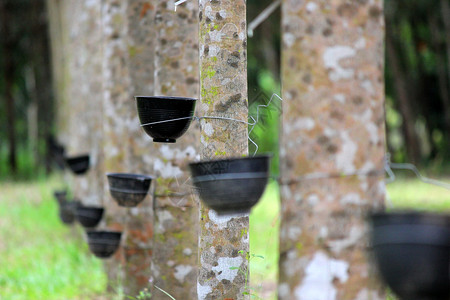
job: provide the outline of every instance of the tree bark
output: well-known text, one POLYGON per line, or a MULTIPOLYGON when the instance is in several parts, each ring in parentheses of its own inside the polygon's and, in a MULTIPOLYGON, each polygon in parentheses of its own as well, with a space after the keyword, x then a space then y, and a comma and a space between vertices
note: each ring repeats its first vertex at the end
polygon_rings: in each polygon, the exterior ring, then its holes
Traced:
POLYGON ((300 300, 321 299, 385 299, 382 290, 371 274, 366 251, 367 247, 365 217, 370 210, 383 207, 385 189, 384 184, 384 154, 385 136, 384 132, 383 39, 384 26, 382 0, 347 3, 343 1, 323 1, 319 0, 304 2, 284 0, 282 10, 282 63, 283 119, 281 145, 281 219, 278 299, 300 300))
MULTIPOLYGON (((197 121, 192 123, 188 131, 174 144, 163 144, 153 143, 152 147, 155 161, 154 166, 154 172, 158 176, 154 209, 154 238, 152 268, 153 284, 168 292, 176 299, 196 299, 198 236, 198 201, 191 194, 191 188, 189 184, 189 176, 188 163, 198 158, 199 142, 199 130, 197 121)), ((156 31, 155 48, 155 94, 159 95, 198 98, 198 3, 191 1, 181 5, 174 11, 174 1, 158 0, 157 2, 154 26, 156 31)), ((153 297, 157 299, 167 299, 166 295, 155 289, 153 297)))
MULTIPOLYGON (((199 1, 199 15, 200 23, 199 30, 200 72, 200 97, 201 101, 197 107, 197 111, 200 116, 211 116, 233 118, 242 122, 223 120, 201 119, 201 159, 208 160, 226 157, 247 155, 248 151, 248 135, 246 122, 248 115, 247 74, 246 69, 247 63, 246 0, 223 0, 221 1, 199 1)), ((201 203, 200 210, 199 274, 197 287, 198 299, 249 299, 244 293, 248 292, 248 262, 245 255, 249 250, 248 228, 249 224, 248 214, 228 216, 218 216, 214 210, 209 209, 201 203)))
MULTIPOLYGON (((154 70, 154 46, 155 32, 152 24, 155 11, 155 1, 135 0, 120 1, 114 0, 103 0, 102 5, 103 56, 103 98, 104 164, 106 172, 116 172, 150 174, 152 170, 153 153, 151 149, 149 139, 140 128, 136 110, 136 105, 133 97, 137 94, 153 94, 154 70)), ((117 273, 121 278, 121 282, 124 292, 128 296, 136 297, 140 291, 146 288, 150 290, 152 286, 149 282, 151 275, 151 265, 153 242, 153 201, 149 195, 137 208, 127 208, 119 207, 109 194, 107 187, 105 187, 106 227, 122 230, 123 234, 120 250, 107 265, 110 286, 117 282, 117 273)))

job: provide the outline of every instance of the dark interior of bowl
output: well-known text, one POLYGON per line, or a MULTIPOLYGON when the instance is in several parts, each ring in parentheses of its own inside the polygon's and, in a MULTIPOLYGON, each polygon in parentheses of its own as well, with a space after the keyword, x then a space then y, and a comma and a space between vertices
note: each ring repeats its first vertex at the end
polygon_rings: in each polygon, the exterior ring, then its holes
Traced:
POLYGON ((80 203, 79 201, 72 201, 62 200, 64 201, 59 201, 59 214, 61 221, 65 224, 70 224, 74 223, 76 216, 76 210, 80 203))
POLYGON ((122 232, 108 231, 89 231, 87 233, 89 249, 96 256, 100 258, 107 258, 111 256, 115 253, 119 246, 122 232))
POLYGON ((102 217, 104 212, 104 208, 100 207, 88 206, 83 206, 81 205, 76 208, 76 217, 78 221, 83 227, 87 228, 91 228, 96 227, 99 223, 102 217))
POLYGON ((370 219, 372 228, 371 233, 371 244, 374 258, 381 276, 387 285, 402 299, 450 299, 450 216, 425 213, 407 212, 399 213, 381 213, 373 214, 370 219))
POLYGON ((136 99, 139 118, 145 132, 151 137, 152 137, 154 142, 173 143, 187 131, 192 120, 195 108, 196 99, 192 98, 159 96, 137 96, 136 99), (157 124, 145 125, 149 123, 155 123, 157 124))
POLYGON ((137 205, 143 201, 149 190, 152 178, 151 176, 138 174, 120 173, 108 173, 107 176, 109 185, 109 189, 112 197, 120 206, 129 207, 133 207, 137 205))
POLYGON ((90 161, 89 155, 82 155, 74 157, 66 158, 66 163, 72 171, 74 174, 79 175, 83 174, 89 169, 89 165, 90 161))
POLYGON ((203 161, 189 164, 189 167, 193 178, 208 175, 213 175, 233 173, 269 173, 269 166, 271 155, 259 155, 252 157, 245 157, 225 159, 207 161, 203 161))
POLYGON ((202 201, 211 208, 220 214, 247 212, 258 202, 264 191, 269 177, 270 155, 240 158, 193 163, 189 165, 191 172, 194 185, 202 201))

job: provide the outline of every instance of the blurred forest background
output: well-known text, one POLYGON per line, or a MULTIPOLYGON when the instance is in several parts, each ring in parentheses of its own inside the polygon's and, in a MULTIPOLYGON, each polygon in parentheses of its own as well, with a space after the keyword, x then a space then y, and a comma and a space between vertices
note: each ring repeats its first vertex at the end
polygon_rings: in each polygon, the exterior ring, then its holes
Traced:
MULTIPOLYGON (((388 150, 396 162, 411 162, 435 171, 447 171, 450 161, 450 0, 385 0, 386 34, 386 114, 388 150)), ((44 175, 57 166, 51 159, 56 151, 61 151, 53 137, 57 129, 54 123, 57 100, 52 92, 48 26, 45 0, 0 0, 0 178, 32 179, 44 175)), ((280 12, 279 8, 256 29, 248 41, 248 63, 250 114, 255 115, 257 105, 266 104, 274 93, 280 95, 280 47, 281 43, 280 12)), ((260 152, 273 151, 277 148, 278 116, 280 112, 281 103, 275 99, 269 110, 263 110, 264 119, 253 131, 251 137, 258 142, 260 152)), ((248 19, 249 23, 274 0, 248 0, 248 19)))

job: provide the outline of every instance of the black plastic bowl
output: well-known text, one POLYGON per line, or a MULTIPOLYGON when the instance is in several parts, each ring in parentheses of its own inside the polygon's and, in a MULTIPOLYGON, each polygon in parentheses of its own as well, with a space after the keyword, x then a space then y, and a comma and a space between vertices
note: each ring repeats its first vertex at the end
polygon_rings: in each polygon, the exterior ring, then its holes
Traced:
POLYGON ((110 231, 89 231, 87 233, 89 249, 96 256, 100 258, 107 258, 113 255, 117 250, 120 243, 121 237, 122 232, 110 231))
POLYGON ((143 201, 149 190, 150 185, 153 178, 151 176, 138 174, 120 173, 109 173, 105 175, 107 175, 109 186, 110 193, 114 200, 121 206, 128 207, 132 207, 136 206, 143 201))
POLYGON ((371 229, 371 244, 380 275, 387 285, 402 299, 408 300, 413 299, 446 300, 450 299, 450 216, 430 213, 406 212, 397 213, 376 213, 370 216, 371 229))
POLYGON ((84 174, 89 168, 90 160, 89 155, 79 155, 81 156, 70 157, 66 157, 65 159, 66 163, 72 171, 74 174, 79 175, 84 174))
POLYGON ((104 208, 100 207, 88 206, 79 205, 76 209, 76 217, 78 221, 83 227, 88 228, 92 228, 97 226, 103 216, 104 208))
POLYGON ((237 158, 191 163, 189 166, 191 172, 194 185, 202 201, 208 206, 213 209, 219 214, 245 213, 250 211, 251 207, 255 205, 263 194, 269 178, 270 155, 262 155, 253 157, 237 158))
POLYGON ((154 142, 173 143, 187 131, 192 120, 197 99, 192 98, 159 96, 138 96, 136 97, 138 115, 139 115, 140 122, 145 132, 151 137, 152 137, 154 142), (144 125, 150 123, 154 123, 156 124, 144 125))
POLYGON ((67 198, 67 191, 65 190, 55 190, 53 194, 56 199, 58 202, 59 203, 60 203, 66 200, 67 198))
POLYGON ((65 224, 70 225, 68 224, 73 224, 76 218, 75 216, 77 207, 81 205, 79 201, 71 201, 63 200, 58 202, 60 204, 59 207, 59 216, 62 222, 65 224))

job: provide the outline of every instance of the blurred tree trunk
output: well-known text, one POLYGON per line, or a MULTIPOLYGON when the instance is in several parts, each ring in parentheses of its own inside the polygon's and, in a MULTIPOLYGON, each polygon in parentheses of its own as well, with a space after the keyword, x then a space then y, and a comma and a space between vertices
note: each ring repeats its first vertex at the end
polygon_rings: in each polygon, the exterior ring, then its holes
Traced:
MULTIPOLYGON (((438 80, 439 92, 442 105, 445 124, 445 129, 447 140, 450 136, 450 80, 447 80, 447 78, 450 74, 446 72, 446 66, 450 69, 450 65, 445 63, 446 59, 439 47, 441 44, 447 42, 441 40, 441 29, 438 24, 438 19, 435 18, 437 17, 433 15, 429 17, 429 27, 431 34, 432 45, 435 52, 437 62, 436 63, 437 72, 438 80)), ((447 32, 447 35, 450 35, 450 26, 448 31, 444 30, 444 33, 447 32)), ((445 10, 445 4, 443 4, 443 10, 445 10)), ((450 23, 450 20, 444 22, 450 23)), ((448 59, 450 60, 450 55, 448 59)), ((450 18, 450 14, 448 17, 450 18)), ((447 6, 448 9, 448 3, 447 6)))
POLYGON ((450 4, 448 0, 440 0, 441 8, 441 14, 445 29, 444 32, 446 43, 447 65, 447 73, 448 84, 450 88, 450 4))
POLYGON ((393 74, 394 80, 394 85, 398 108, 403 120, 402 127, 405 138, 406 148, 409 160, 414 163, 419 162, 421 157, 419 141, 415 129, 415 117, 413 113, 412 101, 410 101, 411 97, 409 94, 409 88, 406 79, 406 75, 402 68, 398 57, 398 53, 395 46, 395 40, 393 33, 392 22, 391 24, 387 18, 386 23, 387 27, 386 34, 386 50, 387 58, 393 74))
MULTIPOLYGON (((233 118, 243 122, 223 120, 201 119, 201 157, 204 161, 228 157, 239 157, 248 154, 248 131, 246 123, 248 119, 247 64, 246 0, 236 0, 205 1, 199 0, 200 93, 200 102, 197 106, 197 112, 202 116, 212 116, 233 118)), ((249 299, 248 281, 249 267, 246 255, 249 250, 248 228, 249 224, 248 214, 221 216, 201 203, 200 208, 199 271, 197 289, 198 299, 202 300, 217 299, 249 299)))
POLYGON ((383 208, 385 195, 384 178, 385 136, 384 125, 384 84, 383 77, 384 65, 383 38, 384 32, 383 1, 331 1, 313 0, 307 2, 284 0, 282 10, 282 65, 283 115, 281 146, 281 213, 278 300, 343 299, 365 299, 378 300, 385 299, 381 286, 374 278, 367 256, 367 233, 365 221, 368 211, 383 208))
POLYGON ((10 170, 14 175, 17 171, 17 162, 15 124, 16 120, 15 115, 14 102, 14 92, 13 90, 15 78, 14 47, 15 43, 11 27, 11 22, 10 17, 11 11, 8 10, 9 5, 9 1, 1 1, 0 6, 0 13, 2 30, 4 37, 3 41, 4 65, 5 94, 4 96, 6 115, 7 117, 5 127, 7 131, 8 141, 8 147, 9 151, 8 158, 10 170))
POLYGON ((44 163, 47 173, 50 171, 50 162, 52 158, 50 156, 49 146, 46 142, 51 134, 54 118, 52 88, 52 84, 49 80, 51 77, 50 59, 49 54, 50 52, 49 45, 46 7, 45 0, 32 1, 32 29, 31 42, 32 48, 31 52, 33 73, 35 74, 35 86, 33 98, 36 102, 37 106, 38 121, 37 128, 38 132, 37 163, 44 163))

